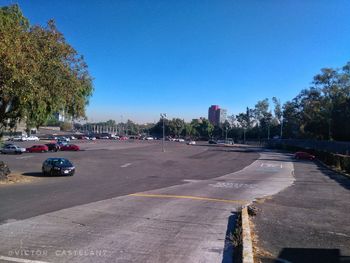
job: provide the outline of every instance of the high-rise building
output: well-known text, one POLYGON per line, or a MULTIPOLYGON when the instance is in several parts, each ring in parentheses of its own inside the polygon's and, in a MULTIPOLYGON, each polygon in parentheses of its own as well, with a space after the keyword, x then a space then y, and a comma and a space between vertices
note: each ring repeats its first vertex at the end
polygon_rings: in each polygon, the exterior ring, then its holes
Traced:
POLYGON ((227 113, 227 111, 226 109, 222 109, 217 105, 213 105, 209 108, 208 113, 208 119, 210 123, 216 126, 217 126, 222 123, 225 122, 227 113))
POLYGON ((219 106, 217 105, 213 105, 209 108, 208 113, 208 118, 209 122, 213 124, 214 125, 216 125, 217 121, 217 111, 219 108, 219 106))
POLYGON ((225 122, 227 118, 227 110, 225 109, 221 109, 219 108, 217 112, 217 123, 220 124, 225 122))

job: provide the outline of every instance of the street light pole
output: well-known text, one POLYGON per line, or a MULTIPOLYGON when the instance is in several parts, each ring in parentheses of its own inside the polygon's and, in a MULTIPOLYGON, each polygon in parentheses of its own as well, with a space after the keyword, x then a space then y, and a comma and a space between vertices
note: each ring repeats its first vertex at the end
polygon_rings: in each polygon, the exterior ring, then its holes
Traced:
POLYGON ((162 146, 162 152, 165 152, 164 146, 165 140, 165 120, 164 120, 166 117, 166 113, 161 113, 160 115, 162 119, 163 125, 163 131, 162 146))

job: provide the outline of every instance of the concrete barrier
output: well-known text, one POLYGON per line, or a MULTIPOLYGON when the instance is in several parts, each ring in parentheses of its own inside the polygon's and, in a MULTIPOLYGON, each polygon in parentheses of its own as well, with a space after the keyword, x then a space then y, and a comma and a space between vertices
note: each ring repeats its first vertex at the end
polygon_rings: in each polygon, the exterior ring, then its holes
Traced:
POLYGON ((242 218, 242 262, 245 263, 254 263, 254 258, 252 241, 250 228, 248 211, 247 207, 243 207, 241 216, 242 218))

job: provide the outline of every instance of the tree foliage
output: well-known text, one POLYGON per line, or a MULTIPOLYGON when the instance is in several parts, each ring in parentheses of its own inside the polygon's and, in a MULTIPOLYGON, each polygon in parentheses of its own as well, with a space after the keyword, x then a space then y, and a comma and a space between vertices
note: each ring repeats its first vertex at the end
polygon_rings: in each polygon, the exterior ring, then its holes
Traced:
POLYGON ((74 118, 85 117, 85 107, 93 90, 92 81, 83 58, 66 41, 64 37, 58 30, 53 20, 49 21, 45 27, 37 26, 30 26, 29 21, 25 18, 17 5, 2 7, 0 11, 0 128, 14 127, 19 120, 25 120, 28 127, 38 126, 45 122, 53 113, 63 111, 68 115, 74 118))

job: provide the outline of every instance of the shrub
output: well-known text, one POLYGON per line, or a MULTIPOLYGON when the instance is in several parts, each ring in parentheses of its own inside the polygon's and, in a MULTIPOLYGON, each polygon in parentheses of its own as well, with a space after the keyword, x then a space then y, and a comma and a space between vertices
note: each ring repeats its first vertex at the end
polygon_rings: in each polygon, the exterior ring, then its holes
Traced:
POLYGON ((4 180, 8 178, 6 177, 11 173, 9 167, 2 161, 0 161, 0 180, 4 180))

